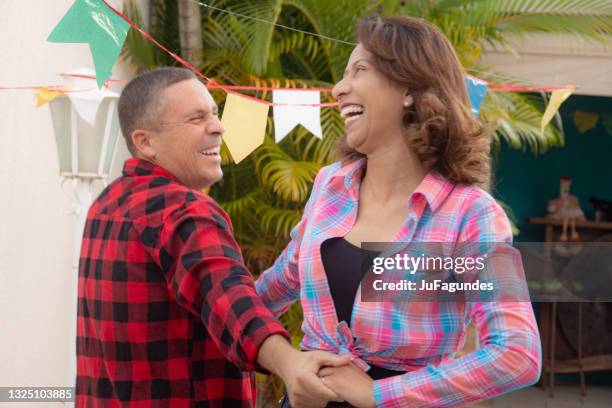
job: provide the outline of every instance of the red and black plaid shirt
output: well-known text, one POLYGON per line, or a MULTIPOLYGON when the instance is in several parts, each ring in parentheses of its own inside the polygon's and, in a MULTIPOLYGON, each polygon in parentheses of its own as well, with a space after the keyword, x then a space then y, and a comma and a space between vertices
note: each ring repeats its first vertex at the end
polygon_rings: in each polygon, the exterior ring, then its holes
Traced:
POLYGON ((255 385, 253 372, 242 372, 257 368, 255 361, 260 344, 271 334, 289 335, 282 326, 263 305, 255 292, 251 275, 244 266, 241 252, 233 236, 229 218, 213 199, 182 185, 167 171, 144 160, 133 158, 126 161, 122 176, 102 192, 89 211, 84 232, 79 270, 77 356, 77 407, 250 407, 254 405, 255 385))

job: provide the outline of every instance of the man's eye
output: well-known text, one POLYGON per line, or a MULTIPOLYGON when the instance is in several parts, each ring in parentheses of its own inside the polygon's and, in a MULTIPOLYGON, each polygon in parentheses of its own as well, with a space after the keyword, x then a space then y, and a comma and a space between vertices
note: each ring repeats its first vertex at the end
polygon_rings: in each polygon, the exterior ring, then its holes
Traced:
POLYGON ((205 116, 203 115, 199 115, 193 117, 188 120, 191 123, 195 124, 199 124, 203 122, 205 118, 205 116))

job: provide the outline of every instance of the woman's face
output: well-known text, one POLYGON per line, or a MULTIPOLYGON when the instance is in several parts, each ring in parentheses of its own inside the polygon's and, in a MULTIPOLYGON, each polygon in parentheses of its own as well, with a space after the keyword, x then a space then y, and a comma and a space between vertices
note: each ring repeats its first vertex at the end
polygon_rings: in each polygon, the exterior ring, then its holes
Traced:
POLYGON ((402 119, 406 108, 412 104, 412 98, 406 90, 391 82, 376 69, 374 62, 375 57, 359 43, 351 54, 342 80, 335 85, 332 92, 334 97, 338 101, 341 114, 345 121, 345 129, 348 145, 362 154, 369 155, 383 147, 398 143, 401 139, 403 131, 402 119))

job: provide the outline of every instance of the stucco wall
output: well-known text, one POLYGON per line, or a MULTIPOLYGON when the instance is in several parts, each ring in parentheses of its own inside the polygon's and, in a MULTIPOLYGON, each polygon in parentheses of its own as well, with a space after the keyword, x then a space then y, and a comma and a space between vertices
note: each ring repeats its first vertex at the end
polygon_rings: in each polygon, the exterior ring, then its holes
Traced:
MULTIPOLYGON (((73 248, 74 216, 69 215, 71 201, 60 187, 59 170, 50 114, 47 106, 35 108, 33 91, 0 91, 0 386, 62 386, 67 383, 68 357, 70 343, 69 328, 74 322, 67 318, 74 300, 70 295, 71 256, 73 248)), ((84 44, 52 44, 46 42, 47 36, 72 4, 73 0, 3 0, 0 4, 0 30, 2 37, 0 48, 0 86, 61 84, 59 73, 78 67, 93 67, 89 47, 84 44)), ((122 161, 128 155, 121 142, 113 167, 113 176, 117 175, 122 161)), ((114 77, 129 78, 131 73, 119 63, 115 67, 114 77)), ((121 6, 121 0, 110 1, 113 6, 121 6)))

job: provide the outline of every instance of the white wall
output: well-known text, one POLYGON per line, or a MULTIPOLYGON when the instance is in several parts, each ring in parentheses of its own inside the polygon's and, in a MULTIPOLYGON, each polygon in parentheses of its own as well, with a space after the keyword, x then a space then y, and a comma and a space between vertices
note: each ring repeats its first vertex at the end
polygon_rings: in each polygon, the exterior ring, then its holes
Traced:
MULTIPOLYGON (((482 61, 484 65, 492 67, 498 72, 508 74, 515 77, 523 79, 536 86, 554 86, 574 85, 578 86, 577 94, 605 96, 612 96, 612 37, 608 37, 608 44, 604 45, 595 41, 568 35, 537 33, 514 39, 511 43, 519 55, 514 55, 502 48, 485 47, 486 52, 482 61)), ((498 82, 504 82, 503 76, 498 82)))
MULTIPOLYGON (((67 195, 61 190, 58 163, 49 110, 47 106, 35 108, 33 91, 0 91, 0 386, 65 386, 70 339, 68 333, 73 321, 67 318, 74 300, 69 295, 73 238, 74 216, 68 215, 71 203, 67 195)), ((1 0, 0 5, 0 86, 17 86, 62 84, 58 73, 78 67, 94 68, 87 44, 54 44, 46 42, 46 38, 72 4, 74 0, 1 0)), ((119 173, 122 162, 128 155, 121 141, 113 168, 114 177, 119 173)), ((115 67, 114 78, 129 78, 130 72, 118 62, 115 67)), ((113 6, 121 6, 121 0, 110 1, 113 6)))

